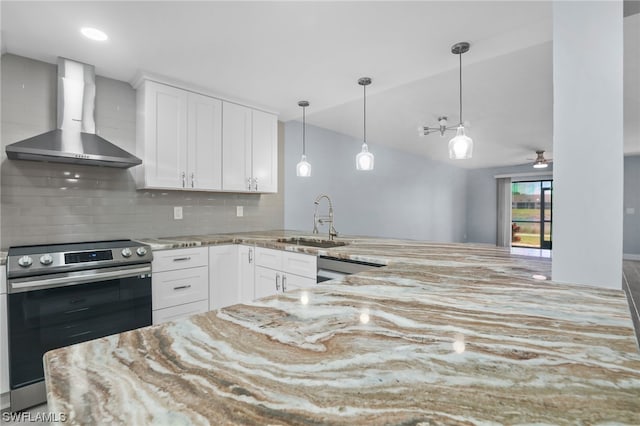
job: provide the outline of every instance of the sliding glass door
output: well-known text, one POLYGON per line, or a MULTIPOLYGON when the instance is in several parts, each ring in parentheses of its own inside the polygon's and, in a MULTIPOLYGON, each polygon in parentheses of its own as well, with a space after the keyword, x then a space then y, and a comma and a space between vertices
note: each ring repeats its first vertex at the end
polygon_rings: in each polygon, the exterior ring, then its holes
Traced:
POLYGON ((551 249, 552 241, 552 193, 553 189, 551 180, 538 180, 540 181, 512 182, 512 247, 551 249))

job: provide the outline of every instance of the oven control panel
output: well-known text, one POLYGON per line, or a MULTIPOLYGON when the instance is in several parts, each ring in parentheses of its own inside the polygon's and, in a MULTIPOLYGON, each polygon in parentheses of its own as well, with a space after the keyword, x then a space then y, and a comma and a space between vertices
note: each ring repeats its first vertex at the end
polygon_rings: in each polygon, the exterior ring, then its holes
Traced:
POLYGON ((40 274, 46 274, 121 265, 151 262, 153 257, 150 247, 130 240, 120 240, 92 243, 76 243, 53 245, 46 245, 15 247, 10 248, 7 258, 7 278, 40 274))

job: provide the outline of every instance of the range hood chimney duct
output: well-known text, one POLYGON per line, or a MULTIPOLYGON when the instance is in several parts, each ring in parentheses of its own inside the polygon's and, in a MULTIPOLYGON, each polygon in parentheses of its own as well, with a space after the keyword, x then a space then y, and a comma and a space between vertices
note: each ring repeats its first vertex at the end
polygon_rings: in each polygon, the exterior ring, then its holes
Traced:
POLYGON ((9 159, 40 161, 102 166, 120 168, 128 168, 143 163, 139 158, 127 152, 101 137, 95 134, 95 99, 96 91, 94 66, 58 57, 57 123, 57 129, 6 146, 6 152, 9 159))

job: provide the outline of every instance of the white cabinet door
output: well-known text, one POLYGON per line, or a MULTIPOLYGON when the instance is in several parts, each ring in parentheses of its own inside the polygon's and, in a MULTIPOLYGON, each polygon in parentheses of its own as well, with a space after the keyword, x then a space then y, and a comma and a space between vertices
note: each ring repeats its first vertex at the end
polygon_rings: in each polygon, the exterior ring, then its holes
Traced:
POLYGON ((255 251, 254 247, 242 245, 238 245, 239 273, 239 299, 240 303, 245 303, 250 302, 257 298, 255 292, 255 251))
POLYGON ((250 191, 252 187, 251 177, 252 163, 252 146, 251 142, 252 134, 252 111, 250 108, 227 102, 223 102, 223 134, 222 138, 223 144, 223 168, 222 189, 226 191, 238 191, 243 192, 250 191))
POLYGON ((207 301, 199 301, 196 302, 180 305, 158 310, 153 311, 153 325, 159 324, 170 321, 173 321, 184 318, 201 313, 207 312, 208 308, 207 301))
POLYGON ((277 123, 277 116, 260 111, 254 110, 252 112, 252 176, 254 180, 254 189, 258 192, 270 192, 275 193, 278 189, 278 146, 277 123))
POLYGON ((145 109, 145 130, 146 134, 144 163, 146 185, 150 187, 171 188, 182 188, 186 186, 187 160, 187 92, 176 88, 152 82, 146 82, 145 109))
POLYGON ((282 274, 278 271, 256 265, 255 270, 255 298, 258 299, 276 294, 282 291, 282 274))
POLYGON ((282 283, 282 288, 284 292, 297 289, 308 288, 312 287, 316 285, 316 280, 312 278, 299 276, 292 274, 283 274, 282 283))
POLYGON ((211 190, 222 190, 222 102, 217 99, 189 92, 188 99, 188 137, 187 154, 188 158, 187 187, 192 189, 211 190))
POLYGON ((238 260, 238 249, 236 245, 209 246, 209 309, 211 310, 239 303, 240 301, 239 269, 238 260))

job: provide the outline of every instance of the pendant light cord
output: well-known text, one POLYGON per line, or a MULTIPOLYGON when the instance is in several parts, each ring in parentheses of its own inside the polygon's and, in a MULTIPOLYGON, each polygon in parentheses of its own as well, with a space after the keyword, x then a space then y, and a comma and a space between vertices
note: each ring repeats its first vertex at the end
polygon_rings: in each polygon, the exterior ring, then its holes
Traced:
POLYGON ((303 155, 306 155, 306 117, 305 110, 306 112, 306 107, 303 107, 303 155))
POLYGON ((364 118, 363 122, 364 132, 364 142, 366 145, 366 85, 363 85, 364 93, 364 118))
POLYGON ((462 53, 459 53, 459 99, 460 105, 459 103, 460 117, 460 126, 464 125, 463 124, 462 107, 462 53))

